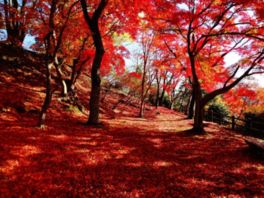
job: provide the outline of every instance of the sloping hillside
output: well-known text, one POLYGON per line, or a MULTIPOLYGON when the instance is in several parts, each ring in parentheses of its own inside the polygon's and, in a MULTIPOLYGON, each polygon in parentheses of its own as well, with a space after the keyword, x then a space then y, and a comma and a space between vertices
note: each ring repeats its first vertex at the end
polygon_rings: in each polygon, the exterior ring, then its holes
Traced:
MULTIPOLYGON (((36 117, 40 110, 45 96, 45 67, 41 61, 41 55, 28 51, 7 46, 1 46, 0 51, 2 55, 0 62, 0 78, 1 88, 0 92, 1 96, 0 107, 1 112, 3 112, 2 116, 8 116, 7 113, 25 113, 36 118, 36 117)), ((88 108, 90 91, 90 77, 84 72, 76 82, 77 96, 78 100, 76 104, 60 96, 60 88, 54 83, 52 88, 54 91, 53 98, 48 115, 48 119, 52 119, 57 116, 63 118, 64 114, 83 115, 85 118, 89 112, 88 108)), ((113 88, 109 90, 102 87, 101 102, 101 107, 100 111, 103 116, 114 117, 123 115, 136 117, 138 115, 139 99, 127 95, 113 88)), ((146 116, 152 116, 150 110, 154 108, 147 106, 146 109, 146 116)))

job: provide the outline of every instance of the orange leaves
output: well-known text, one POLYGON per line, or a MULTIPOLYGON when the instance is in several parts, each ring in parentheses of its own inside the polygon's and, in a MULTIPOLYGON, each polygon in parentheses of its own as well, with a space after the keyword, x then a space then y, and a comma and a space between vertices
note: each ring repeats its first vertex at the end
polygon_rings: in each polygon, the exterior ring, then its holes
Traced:
POLYGON ((251 105, 252 101, 254 101, 256 96, 257 96, 255 91, 243 84, 230 91, 224 95, 224 99, 231 112, 234 114, 239 115, 241 112, 246 111, 247 108, 245 108, 251 105))
POLYGON ((258 88, 255 92, 255 100, 251 103, 247 109, 248 112, 256 113, 259 114, 264 113, 264 88, 258 88))

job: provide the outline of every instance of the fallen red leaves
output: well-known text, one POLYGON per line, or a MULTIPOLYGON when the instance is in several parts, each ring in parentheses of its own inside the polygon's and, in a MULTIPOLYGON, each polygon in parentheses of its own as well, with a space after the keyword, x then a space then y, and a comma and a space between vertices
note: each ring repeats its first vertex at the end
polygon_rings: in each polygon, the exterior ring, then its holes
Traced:
POLYGON ((191 122, 179 114, 161 108, 156 118, 143 119, 139 118, 121 117, 114 119, 102 119, 105 126, 101 129, 88 127, 83 125, 84 117, 73 117, 71 123, 68 118, 54 117, 53 121, 48 120, 49 127, 44 131, 34 127, 36 117, 25 114, 18 119, 5 121, 1 118, 0 131, 0 193, 1 197, 24 196, 42 197, 46 196, 53 197, 79 196, 84 197, 162 197, 210 197, 231 195, 238 196, 262 196, 264 192, 264 163, 249 151, 242 137, 210 123, 207 128, 208 134, 201 136, 191 136, 186 132, 191 126, 191 122))

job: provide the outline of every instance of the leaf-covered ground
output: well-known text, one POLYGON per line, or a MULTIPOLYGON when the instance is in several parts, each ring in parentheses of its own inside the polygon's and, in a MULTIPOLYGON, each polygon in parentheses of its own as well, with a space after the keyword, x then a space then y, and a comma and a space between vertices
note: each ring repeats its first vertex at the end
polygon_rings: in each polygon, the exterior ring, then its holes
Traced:
MULTIPOLYGON (((48 120, 49 126, 45 131, 35 128, 37 116, 31 113, 2 112, 0 118, 0 197, 20 196, 25 197, 215 197, 219 196, 244 197, 264 197, 264 162, 262 157, 249 150, 242 137, 230 131, 225 130, 214 124, 207 123, 207 135, 193 136, 188 131, 191 127, 192 122, 185 119, 183 115, 161 108, 158 114, 147 115, 146 119, 120 116, 113 118, 102 117, 104 128, 92 128, 84 125, 86 117, 82 115, 58 114, 51 114, 53 119, 48 120)), ((148 112, 157 112, 154 109, 148 112)))

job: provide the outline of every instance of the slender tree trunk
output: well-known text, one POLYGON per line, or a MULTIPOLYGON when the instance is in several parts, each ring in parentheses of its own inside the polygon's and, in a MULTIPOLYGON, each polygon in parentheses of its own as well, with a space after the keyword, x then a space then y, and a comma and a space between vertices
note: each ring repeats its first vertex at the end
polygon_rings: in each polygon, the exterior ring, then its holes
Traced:
POLYGON ((162 105, 163 103, 165 92, 166 81, 166 77, 164 77, 163 82, 163 86, 160 98, 159 99, 159 104, 162 105))
POLYGON ((156 72, 156 80, 157 86, 156 95, 155 106, 157 109, 159 105, 159 101, 160 89, 160 84, 159 71, 157 68, 155 72, 156 72))
POLYGON ((68 86, 68 88, 69 92, 73 91, 74 87, 75 78, 77 74, 76 73, 76 67, 77 61, 78 60, 74 59, 72 67, 71 76, 67 86, 68 86))
POLYGON ((174 108, 174 101, 172 100, 170 105, 170 109, 173 110, 174 108))
POLYGON ((141 86, 141 99, 140 108, 139 117, 142 117, 140 118, 144 117, 144 108, 145 92, 145 84, 146 68, 146 62, 144 62, 142 79, 141 86))
POLYGON ((55 55, 55 65, 54 63, 56 70, 57 76, 59 80, 59 84, 61 85, 61 96, 64 97, 68 95, 68 88, 66 83, 64 79, 63 78, 63 72, 61 70, 61 64, 59 62, 57 57, 55 55))
POLYGON ((202 95, 201 91, 199 87, 196 87, 195 90, 195 109, 194 122, 193 131, 196 133, 200 134, 204 132, 203 120, 204 118, 204 107, 202 99, 202 95))
POLYGON ((158 80, 157 81, 157 87, 156 94, 156 98, 155 105, 157 109, 159 105, 159 101, 160 89, 160 84, 158 80))
POLYGON ((188 119, 193 119, 194 110, 195 100, 195 95, 193 89, 192 91, 191 100, 189 105, 188 112, 188 119))
POLYGON ((189 96, 188 100, 185 110, 184 114, 187 115, 188 115, 189 111, 190 104, 191 100, 191 94, 190 97, 189 96))
POLYGON ((159 100, 159 104, 162 105, 163 105, 164 100, 165 90, 163 89, 159 100))
POLYGON ((46 55, 45 59, 46 73, 46 93, 45 98, 40 114, 39 123, 39 127, 44 128, 45 126, 45 124, 46 114, 52 99, 51 80, 51 68, 56 64, 55 59, 56 55, 56 51, 52 57, 52 62, 50 62, 50 55, 49 51, 51 48, 51 39, 53 35, 54 27, 54 23, 53 18, 54 20, 54 14, 56 10, 56 6, 57 2, 56 0, 52 0, 50 11, 49 21, 49 25, 50 31, 46 36, 46 55))
POLYGON ((68 88, 66 83, 65 80, 62 80, 61 84, 62 82, 62 93, 61 93, 63 97, 67 96, 68 94, 68 88))
POLYGON ((46 64, 46 84, 45 99, 41 109, 39 120, 38 126, 41 128, 44 128, 45 126, 46 114, 52 99, 51 82, 51 76, 50 69, 52 65, 53 64, 46 64))
POLYGON ((144 116, 144 99, 142 100, 141 98, 140 109, 139 117, 143 118, 144 116))
POLYGON ((183 106, 183 100, 184 96, 181 96, 179 99, 179 111, 182 112, 183 106))

